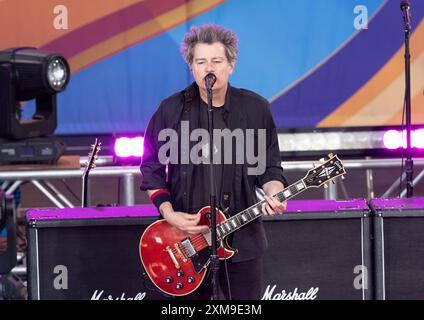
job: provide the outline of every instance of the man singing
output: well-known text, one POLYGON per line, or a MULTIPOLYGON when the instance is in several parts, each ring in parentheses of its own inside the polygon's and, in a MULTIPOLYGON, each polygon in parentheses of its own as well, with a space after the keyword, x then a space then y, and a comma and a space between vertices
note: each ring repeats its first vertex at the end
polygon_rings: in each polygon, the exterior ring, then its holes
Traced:
MULTIPOLYGON (((144 139, 144 154, 141 166, 142 179, 141 190, 146 191, 164 219, 173 226, 190 234, 206 232, 209 227, 202 225, 198 225, 200 217, 198 210, 210 203, 209 166, 205 160, 209 158, 209 142, 186 140, 185 130, 208 129, 208 100, 205 78, 209 73, 215 75, 216 81, 212 88, 214 130, 221 130, 223 138, 231 137, 223 148, 220 142, 214 140, 213 155, 217 202, 218 207, 230 216, 244 210, 257 202, 255 188, 262 188, 265 194, 265 201, 261 211, 265 215, 283 214, 286 204, 273 197, 287 185, 280 163, 279 149, 275 125, 266 99, 251 91, 230 86, 229 79, 235 67, 238 50, 238 39, 232 31, 216 25, 204 25, 199 27, 192 27, 185 37, 182 44, 182 53, 196 81, 183 90, 163 100, 149 122, 144 139), (166 143, 160 136, 160 132, 167 129, 175 130, 179 148, 170 148, 165 161, 161 148, 166 143), (257 163, 251 162, 257 155, 257 163)), ((228 273, 222 262, 219 273, 219 280, 221 292, 226 299, 260 299, 262 292, 263 267, 262 256, 267 246, 267 241, 262 221, 260 217, 229 235, 228 244, 239 251, 228 262, 228 273)), ((200 287, 185 298, 192 299, 211 299, 212 289, 209 277, 200 287)))

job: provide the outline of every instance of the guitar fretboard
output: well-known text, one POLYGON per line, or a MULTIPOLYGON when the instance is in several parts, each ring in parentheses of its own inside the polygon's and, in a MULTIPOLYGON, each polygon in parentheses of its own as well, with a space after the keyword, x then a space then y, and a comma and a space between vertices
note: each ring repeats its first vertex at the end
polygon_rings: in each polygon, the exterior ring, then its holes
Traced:
MULTIPOLYGON (((217 225, 217 235, 218 239, 222 239, 247 224, 263 215, 262 211, 262 207, 265 200, 263 200, 235 215, 231 217, 225 221, 217 225)), ((273 196, 281 202, 288 200, 298 194, 307 189, 303 178, 273 196)))

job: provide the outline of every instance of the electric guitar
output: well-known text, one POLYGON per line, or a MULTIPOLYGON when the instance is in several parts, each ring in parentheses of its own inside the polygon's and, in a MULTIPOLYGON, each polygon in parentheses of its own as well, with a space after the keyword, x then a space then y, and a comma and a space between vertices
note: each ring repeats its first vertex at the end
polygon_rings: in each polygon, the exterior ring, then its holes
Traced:
POLYGON ((91 146, 92 148, 89 154, 88 160, 82 177, 82 206, 83 208, 87 207, 87 194, 88 178, 91 168, 92 170, 95 166, 95 162, 98 158, 98 154, 101 148, 101 144, 100 140, 96 137, 94 145, 91 146))
MULTIPOLYGON (((183 296, 191 293, 199 287, 205 276, 210 262, 211 246, 211 232, 196 234, 189 234, 174 227, 164 220, 158 220, 150 225, 141 236, 139 247, 141 261, 147 274, 155 286, 166 294, 177 296, 183 296)), ((289 199, 309 188, 317 188, 339 176, 343 176, 346 172, 339 158, 335 155, 329 154, 327 159, 320 159, 323 163, 308 171, 304 178, 296 182, 273 196, 282 202, 289 199)), ((262 208, 263 200, 228 219, 220 210, 216 211, 218 249, 217 254, 220 260, 231 258, 238 251, 230 247, 225 238, 233 232, 262 216, 262 208)), ((210 225, 211 208, 207 206, 199 210, 201 217, 199 225, 210 225)))

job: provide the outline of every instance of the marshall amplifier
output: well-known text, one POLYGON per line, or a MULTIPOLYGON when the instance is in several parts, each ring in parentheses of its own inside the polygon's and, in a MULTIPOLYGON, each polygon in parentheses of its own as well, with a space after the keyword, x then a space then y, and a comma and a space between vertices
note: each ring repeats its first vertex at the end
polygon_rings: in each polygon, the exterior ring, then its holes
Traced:
POLYGON ((140 238, 146 227, 157 219, 157 212, 154 206, 118 207, 77 208, 45 210, 31 210, 27 211, 28 233, 28 275, 29 299, 93 299, 97 300, 110 299, 161 299, 165 298, 161 293, 152 289, 149 280, 145 278, 139 254, 139 244, 140 238))
POLYGON ((310 300, 319 299, 338 300, 345 299, 350 300, 373 299, 370 230, 370 212, 369 208, 364 200, 339 201, 327 200, 303 201, 289 200, 286 213, 280 216, 266 217, 264 220, 269 246, 264 258, 264 264, 265 275, 263 299, 284 300, 310 300))
MULTIPOLYGON (((157 210, 152 206, 135 206, 131 207, 106 207, 44 210, 31 210, 27 212, 28 232, 28 282, 30 299, 151 299, 157 300, 170 298, 157 291, 144 274, 139 255, 139 242, 142 234, 148 225, 157 219, 157 210)), ((287 213, 281 216, 265 218, 265 226, 269 241, 269 248, 265 256, 265 278, 263 299, 370 299, 372 290, 371 283, 370 233, 369 210, 364 200, 346 201, 298 201, 290 200, 288 204, 287 213)))
POLYGON ((375 272, 376 294, 376 299, 406 299, 411 300, 424 298, 424 198, 398 198, 396 199, 374 199, 370 201, 370 206, 374 214, 375 246, 375 272))

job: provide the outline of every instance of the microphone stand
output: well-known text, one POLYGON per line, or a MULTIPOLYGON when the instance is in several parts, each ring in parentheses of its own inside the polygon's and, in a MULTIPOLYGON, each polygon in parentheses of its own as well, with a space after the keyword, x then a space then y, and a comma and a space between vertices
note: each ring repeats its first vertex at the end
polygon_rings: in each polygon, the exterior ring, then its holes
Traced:
POLYGON ((219 259, 217 253, 217 244, 216 221, 216 193, 215 180, 213 158, 213 115, 212 92, 212 88, 207 87, 208 103, 208 121, 210 142, 209 143, 209 152, 210 184, 210 196, 211 218, 211 241, 212 249, 210 259, 211 268, 212 276, 212 287, 213 291, 212 296, 212 300, 218 300, 218 281, 219 263, 219 259))
POLYGON ((410 80, 410 48, 409 44, 410 36, 410 27, 409 10, 410 4, 406 1, 402 1, 401 5, 401 9, 404 20, 405 48, 405 104, 406 112, 405 110, 406 122, 406 138, 407 142, 406 153, 405 169, 406 175, 406 194, 407 198, 411 198, 413 195, 413 162, 412 158, 411 135, 411 103, 410 80))

